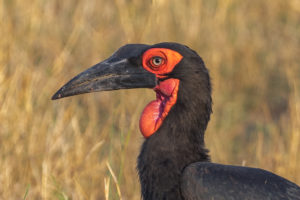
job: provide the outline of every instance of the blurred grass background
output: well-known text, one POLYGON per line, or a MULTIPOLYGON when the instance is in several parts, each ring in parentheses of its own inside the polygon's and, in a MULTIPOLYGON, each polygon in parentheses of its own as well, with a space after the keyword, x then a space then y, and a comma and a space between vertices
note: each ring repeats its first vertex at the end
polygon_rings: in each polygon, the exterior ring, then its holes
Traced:
POLYGON ((300 0, 197 0, 179 1, 163 0, 143 1, 135 0, 91 1, 0 0, 0 199, 120 199, 140 199, 139 183, 135 167, 138 153, 143 139, 138 129, 138 120, 143 107, 156 96, 151 90, 142 89, 101 93, 78 96, 57 101, 50 101, 51 95, 73 76, 90 66, 106 58, 121 46, 127 43, 146 43, 150 44, 166 41, 173 41, 185 44, 196 50, 202 57, 210 71, 213 84, 214 112, 206 134, 206 142, 214 162, 251 166, 267 169, 300 184, 300 8, 300 0))

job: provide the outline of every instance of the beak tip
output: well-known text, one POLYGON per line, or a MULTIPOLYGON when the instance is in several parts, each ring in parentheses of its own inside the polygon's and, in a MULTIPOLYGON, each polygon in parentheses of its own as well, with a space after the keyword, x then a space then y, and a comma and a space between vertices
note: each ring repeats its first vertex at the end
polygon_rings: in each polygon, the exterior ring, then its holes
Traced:
POLYGON ((57 91, 52 97, 51 100, 55 100, 59 99, 63 97, 60 91, 61 90, 57 91))

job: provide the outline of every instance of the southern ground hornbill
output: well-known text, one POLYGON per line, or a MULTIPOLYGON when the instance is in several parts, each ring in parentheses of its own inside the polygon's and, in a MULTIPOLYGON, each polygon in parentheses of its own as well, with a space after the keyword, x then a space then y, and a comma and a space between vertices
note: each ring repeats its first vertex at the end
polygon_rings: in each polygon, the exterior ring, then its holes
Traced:
POLYGON ((140 180, 143 200, 151 200, 188 199, 190 200, 206 199, 229 199, 240 200, 244 199, 259 200, 300 199, 300 187, 285 179, 270 172, 260 169, 211 163, 210 158, 204 144, 204 135, 212 110, 211 87, 209 74, 202 60, 197 53, 186 46, 175 43, 160 43, 155 45, 133 44, 125 45, 115 52, 111 57, 79 74, 62 87, 51 99, 56 99, 91 92, 135 88, 153 88, 156 93, 156 99, 146 106, 140 118, 140 129, 145 138, 138 160, 137 168, 140 180))

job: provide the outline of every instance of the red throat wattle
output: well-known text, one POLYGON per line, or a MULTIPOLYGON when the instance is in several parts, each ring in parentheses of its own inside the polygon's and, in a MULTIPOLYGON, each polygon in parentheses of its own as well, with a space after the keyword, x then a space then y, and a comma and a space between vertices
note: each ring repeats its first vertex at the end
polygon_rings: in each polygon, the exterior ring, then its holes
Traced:
POLYGON ((140 130, 145 138, 147 138, 157 131, 162 124, 165 118, 168 114, 173 105, 176 103, 179 84, 179 80, 171 78, 164 81, 160 82, 160 84, 155 87, 154 90, 156 93, 156 100, 151 101, 144 109, 141 116, 139 126, 140 124, 140 130))

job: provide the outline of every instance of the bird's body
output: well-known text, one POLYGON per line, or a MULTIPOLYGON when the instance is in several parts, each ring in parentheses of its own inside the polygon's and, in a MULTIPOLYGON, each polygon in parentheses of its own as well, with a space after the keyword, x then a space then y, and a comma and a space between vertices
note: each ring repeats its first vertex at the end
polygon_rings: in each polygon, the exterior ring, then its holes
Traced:
POLYGON ((281 177, 272 173, 261 169, 255 168, 226 165, 204 162, 197 162, 186 167, 181 177, 181 188, 183 199, 190 200, 206 199, 227 200, 233 199, 254 200, 296 200, 300 199, 300 191, 297 185, 281 177))
POLYGON ((158 97, 144 108, 140 121, 140 129, 146 139, 141 149, 137 167, 140 179, 143 200, 179 200, 184 199, 189 200, 212 199, 216 200, 227 199, 273 199, 300 199, 300 187, 285 179, 269 172, 259 169, 210 163, 209 151, 205 149, 204 134, 212 111, 211 88, 209 74, 202 60, 196 52, 185 46, 175 43, 161 43, 152 46, 137 44, 127 45, 121 48, 108 59, 98 64, 75 77, 58 91, 52 98, 55 99, 78 94, 97 91, 132 88, 153 88, 158 97))

